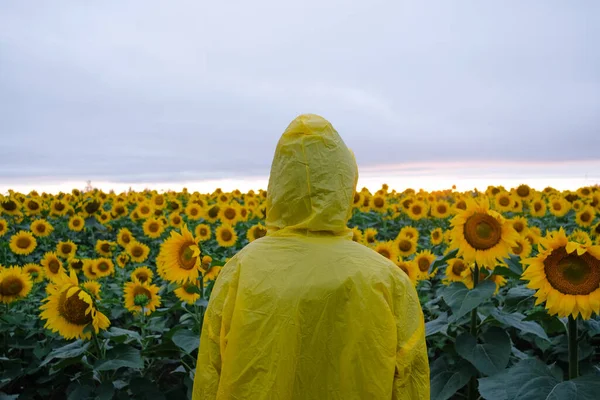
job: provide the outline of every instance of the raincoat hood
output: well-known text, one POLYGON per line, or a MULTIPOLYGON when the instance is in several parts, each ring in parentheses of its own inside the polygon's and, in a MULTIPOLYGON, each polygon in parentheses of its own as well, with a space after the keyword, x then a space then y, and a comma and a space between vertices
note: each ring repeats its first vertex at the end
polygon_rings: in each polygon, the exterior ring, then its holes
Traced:
POLYGON ((358 178, 358 168, 353 153, 345 144, 330 122, 320 116, 312 114, 303 114, 292 121, 281 137, 277 145, 271 168, 267 194, 267 209, 266 224, 270 235, 297 232, 324 234, 344 235, 348 233, 347 222, 352 212, 352 202, 358 178))

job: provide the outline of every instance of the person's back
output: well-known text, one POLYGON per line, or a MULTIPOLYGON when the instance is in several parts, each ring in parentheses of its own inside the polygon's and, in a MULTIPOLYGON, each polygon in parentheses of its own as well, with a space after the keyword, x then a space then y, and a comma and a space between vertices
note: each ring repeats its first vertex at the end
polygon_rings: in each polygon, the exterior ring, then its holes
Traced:
POLYGON ((346 223, 350 216, 357 177, 356 163, 352 154, 329 123, 316 115, 302 115, 292 122, 279 142, 273 162, 267 195, 267 236, 248 245, 224 267, 216 283, 208 308, 203 329, 192 399, 429 399, 429 373, 422 312, 414 288, 405 274, 390 261, 368 248, 352 241, 346 223))

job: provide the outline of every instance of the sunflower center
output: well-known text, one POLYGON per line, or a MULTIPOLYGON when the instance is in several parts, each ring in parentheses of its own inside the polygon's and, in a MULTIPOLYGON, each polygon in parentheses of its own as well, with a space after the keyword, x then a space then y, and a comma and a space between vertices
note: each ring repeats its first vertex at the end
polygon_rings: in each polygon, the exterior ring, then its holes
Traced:
POLYGON ((521 197, 526 197, 528 196, 530 192, 530 188, 526 185, 520 185, 517 189, 517 194, 521 197))
POLYGON ((202 236, 206 236, 207 234, 208 233, 206 228, 205 227, 201 227, 199 231, 201 237, 202 236))
POLYGON ((31 242, 29 238, 27 237, 19 237, 16 242, 16 246, 21 249, 26 249, 30 246, 31 242))
POLYGON ((58 273, 60 266, 60 265, 59 261, 55 259, 51 259, 48 263, 48 269, 53 273, 58 273))
POLYGON ((223 230, 221 233, 221 238, 225 241, 229 241, 231 240, 233 236, 231 232, 232 231, 227 230, 223 230))
POLYGON ((194 252, 191 247, 192 244, 184 244, 181 248, 179 254, 179 262, 180 260, 179 267, 185 270, 190 270, 194 268, 196 264, 197 258, 198 257, 194 257, 194 252))
POLYGON ((421 214, 422 212, 422 208, 421 206, 417 204, 412 207, 412 212, 417 215, 421 214))
POLYGON ((155 204, 160 206, 164 204, 164 200, 163 196, 157 196, 154 201, 155 204))
POLYGON ((110 252, 110 245, 107 243, 103 243, 100 247, 102 252, 110 252))
POLYGON ((512 253, 516 255, 520 255, 523 251, 524 250, 522 245, 520 244, 522 243, 517 242, 517 245, 514 247, 512 247, 512 253))
POLYGON ((228 219, 230 220, 234 219, 236 215, 236 211, 232 208, 227 208, 224 213, 224 216, 228 219))
POLYGON ((554 210, 559 211, 562 209, 562 204, 559 202, 554 202, 552 206, 554 210))
POLYGON ((145 215, 145 214, 149 214, 150 212, 150 208, 147 206, 143 206, 140 208, 140 212, 145 215))
POLYGON ((147 281, 149 277, 147 273, 143 271, 136 273, 136 278, 142 283, 147 281))
POLYGON ((443 205, 438 205, 437 208, 438 213, 443 214, 445 214, 447 212, 447 208, 446 205, 445 205, 441 204, 443 205))
POLYGON ((143 249, 139 246, 135 246, 132 248, 132 252, 131 252, 134 257, 141 257, 143 254, 143 249))
POLYGON ((69 322, 76 325, 86 325, 92 322, 92 317, 91 312, 86 315, 86 312, 91 305, 79 298, 78 294, 82 291, 78 290, 68 298, 67 297, 68 288, 61 293, 58 304, 58 313, 69 322))
POLYGON ((545 271, 548 280, 553 288, 564 294, 577 295, 586 295, 591 293, 600 287, 600 261, 586 252, 580 256, 575 253, 571 254, 567 254, 566 249, 563 247, 554 250, 544 261, 545 271))
POLYGON ((406 252, 412 249, 412 243, 409 241, 411 240, 404 239, 400 241, 398 247, 401 251, 406 252))
POLYGON ((30 201, 28 204, 28 208, 33 211, 38 210, 40 208, 39 204, 35 201, 30 201))
POLYGON ((367 242, 370 243, 374 243, 375 241, 375 236, 371 234, 367 235, 367 242))
POLYGON ((159 224, 155 222, 152 222, 149 226, 148 228, 150 232, 157 233, 159 230, 159 224))
POLYGON ((514 229, 519 233, 521 233, 524 229, 524 224, 520 221, 515 221, 513 225, 514 229))
POLYGON ((378 252, 380 254, 386 258, 390 259, 391 257, 391 255, 388 249, 379 249, 378 252))
POLYGON ((466 210, 467 206, 465 201, 463 200, 462 200, 458 202, 457 201, 456 208, 464 210, 466 210))
POLYGON ((355 193, 353 199, 353 203, 356 204, 360 201, 360 195, 359 193, 355 193))
POLYGON ((452 267, 452 271, 454 275, 460 276, 462 273, 466 268, 466 267, 465 263, 459 260, 458 260, 456 261, 455 261, 452 267))
POLYGON ((40 225, 36 225, 36 231, 39 233, 45 233, 46 229, 46 226, 43 224, 38 224, 40 225))
POLYGON ((499 222, 493 216, 482 213, 476 213, 467 219, 464 229, 465 240, 474 248, 478 250, 486 250, 492 248, 500 242, 502 228, 499 222))
POLYGON ((79 260, 75 260, 77 261, 73 261, 70 265, 71 268, 76 270, 80 270, 83 266, 83 261, 79 260))
POLYGON ((74 227, 79 227, 81 225, 81 221, 78 219, 74 219, 72 223, 74 227))
POLYGON ((580 217, 581 221, 584 222, 589 222, 591 219, 591 215, 587 211, 583 213, 582 213, 580 217))
POLYGON ((208 213, 209 217, 213 218, 217 217, 219 211, 219 207, 217 206, 212 206, 208 211, 208 213))
POLYGON ((267 232, 265 228, 260 227, 255 229, 254 235, 255 239, 258 239, 265 236, 267 232))
POLYGON ((109 270, 110 269, 109 264, 103 261, 99 263, 98 263, 97 267, 101 272, 105 272, 109 270))
POLYGON ((179 216, 175 216, 172 220, 173 223, 177 225, 178 224, 181 222, 181 218, 179 216))
POLYGON ((65 208, 65 204, 61 203, 63 202, 59 202, 55 204, 54 208, 58 211, 63 211, 65 208))
POLYGON ((194 285, 187 283, 184 286, 184 291, 188 294, 196 294, 196 290, 194 286, 194 285))
POLYGON ((7 211, 14 211, 18 208, 17 207, 16 203, 12 200, 9 200, 2 203, 2 207, 7 211))
POLYGON ((69 244, 64 244, 61 246, 61 250, 63 254, 67 254, 71 253, 72 249, 71 245, 69 244))
POLYGON ((504 207, 506 207, 510 205, 510 199, 507 197, 501 197, 499 200, 499 204, 504 207))
POLYGON ((18 278, 13 276, 9 276, 0 282, 0 295, 7 296, 13 296, 19 294, 23 288, 23 284, 22 280, 18 278))
POLYGON ((195 208, 191 208, 190 210, 190 214, 193 216, 197 216, 198 214, 198 209, 194 207, 195 208))
POLYGON ((407 267, 405 266, 407 265, 402 264, 401 263, 398 267, 402 270, 408 275, 409 275, 409 271, 407 267))
POLYGON ((438 231, 434 231, 432 234, 432 238, 435 240, 438 240, 440 237, 440 233, 438 231))
POLYGON ((428 259, 423 257, 418 260, 418 266, 421 272, 425 272, 429 270, 429 268, 430 264, 428 259))
POLYGON ((535 202, 534 205, 534 210, 537 212, 541 211, 542 207, 541 203, 537 202, 535 202))
POLYGON ((84 208, 85 210, 88 214, 92 214, 96 212, 100 207, 100 203, 97 201, 92 201, 88 203, 87 203, 84 208))
POLYGON ((125 243, 129 243, 131 240, 131 238, 129 234, 125 233, 123 235, 122 233, 121 240, 125 243))
POLYGON ((384 205, 384 199, 380 198, 382 197, 377 197, 374 199, 374 203, 375 207, 380 208, 382 208, 384 205))

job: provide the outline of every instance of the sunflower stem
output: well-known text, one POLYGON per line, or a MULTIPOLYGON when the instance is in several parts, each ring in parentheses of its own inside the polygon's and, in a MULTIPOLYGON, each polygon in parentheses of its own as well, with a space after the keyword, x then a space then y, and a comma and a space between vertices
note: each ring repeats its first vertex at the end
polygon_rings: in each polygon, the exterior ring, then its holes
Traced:
POLYGON ((578 361, 578 341, 577 332, 578 334, 577 324, 578 320, 570 315, 568 318, 568 342, 569 364, 569 379, 573 379, 577 378, 579 374, 578 361))
MULTIPOLYGON (((478 398, 477 381, 477 377, 473 376, 469 381, 468 390, 468 400, 475 400, 478 398)), ((471 317, 470 332, 473 337, 477 338, 478 327, 477 322, 477 306, 471 312, 471 317)), ((473 289, 478 285, 479 281, 479 268, 476 263, 474 269, 472 273, 473 285, 473 289)))

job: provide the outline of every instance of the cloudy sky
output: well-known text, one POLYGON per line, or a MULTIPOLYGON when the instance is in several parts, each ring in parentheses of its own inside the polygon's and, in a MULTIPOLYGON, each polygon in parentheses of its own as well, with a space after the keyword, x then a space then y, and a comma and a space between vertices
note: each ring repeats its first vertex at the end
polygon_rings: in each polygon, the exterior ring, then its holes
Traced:
POLYGON ((329 119, 356 154, 361 170, 386 165, 430 163, 442 169, 445 162, 548 162, 560 167, 561 163, 586 160, 587 171, 571 164, 576 177, 600 174, 600 94, 600 1, 577 1, 357 1, 343 0, 261 1, 51 1, 35 2, 8 0, 0 3, 0 184, 60 181, 169 182, 267 175, 276 141, 291 119, 300 113, 315 112, 329 119))

